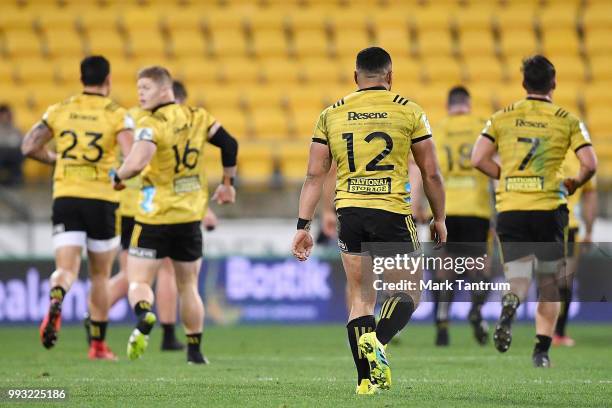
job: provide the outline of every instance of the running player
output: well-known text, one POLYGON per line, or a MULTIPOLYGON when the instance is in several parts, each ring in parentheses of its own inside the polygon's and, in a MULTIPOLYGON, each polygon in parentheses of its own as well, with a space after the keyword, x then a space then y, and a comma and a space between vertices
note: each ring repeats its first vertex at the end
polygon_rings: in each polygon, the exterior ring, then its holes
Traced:
MULTIPOLYGON (((569 310, 573 294, 573 279, 577 271, 581 252, 579 243, 587 244, 592 242, 592 231, 597 212, 597 194, 594 176, 581 188, 574 194, 568 197, 569 225, 567 244, 567 266, 565 275, 559 276, 559 285, 561 305, 560 313, 556 324, 553 339, 553 345, 557 346, 561 345, 570 347, 575 345, 575 340, 566 334, 566 327, 569 315, 569 310), (584 236, 578 237, 581 220, 584 227, 584 236)), ((579 163, 575 156, 572 152, 568 152, 563 167, 564 174, 570 176, 578 171, 579 163)))
POLYGON ((502 246, 505 273, 511 288, 503 297, 501 315, 495 329, 494 342, 499 352, 507 352, 511 343, 511 324, 519 304, 526 296, 531 279, 535 256, 537 263, 535 269, 539 292, 539 300, 536 312, 536 342, 532 356, 534 367, 550 367, 549 350, 559 309, 558 287, 555 278, 565 268, 565 232, 568 223, 567 196, 571 195, 595 174, 597 161, 587 130, 578 118, 551 102, 556 85, 555 68, 545 56, 537 55, 523 60, 523 86, 527 93, 526 99, 517 102, 494 114, 487 123, 472 152, 472 164, 491 178, 500 180, 497 190, 496 206, 498 211, 497 230, 502 246), (580 163, 580 169, 573 177, 564 179, 561 166, 569 148, 574 151, 580 163), (494 159, 495 153, 499 154, 499 165, 494 159))
MULTIPOLYGON (((375 288, 370 284, 372 255, 368 242, 386 243, 398 242, 409 254, 420 249, 409 201, 410 195, 406 188, 408 181, 408 157, 411 150, 422 175, 426 192, 434 214, 430 229, 437 242, 444 242, 446 238, 443 185, 428 122, 425 114, 419 106, 390 91, 392 83, 392 67, 390 55, 380 47, 370 47, 359 52, 356 59, 355 80, 359 89, 343 98, 322 112, 315 128, 311 145, 307 176, 301 192, 297 230, 292 247, 293 256, 304 262, 309 256, 313 246, 313 240, 309 232, 310 223, 332 161, 337 162, 336 205, 339 227, 338 242, 349 286, 351 309, 347 326, 348 339, 357 370, 357 394, 372 394, 379 388, 388 389, 391 385, 391 373, 385 354, 385 346, 406 325, 419 302, 420 290, 391 292, 381 309, 380 319, 377 325, 373 316, 376 299, 375 288)), ((416 280, 422 275, 416 270, 416 280)))
MULTIPOLYGON (((486 251, 486 244, 489 232, 489 221, 492 214, 490 184, 489 178, 474 169, 469 161, 476 134, 484 127, 485 120, 471 113, 471 99, 468 90, 460 85, 449 90, 447 102, 447 116, 434 128, 437 141, 436 147, 445 183, 447 198, 447 215, 446 224, 448 231, 447 252, 452 256, 482 256, 486 251)), ((442 289, 433 292, 436 330, 436 345, 446 347, 449 343, 448 327, 449 323, 449 310, 453 295, 453 290, 442 289)), ((488 341, 488 330, 486 322, 482 318, 481 309, 486 300, 487 291, 472 291, 472 306, 468 315, 468 319, 472 325, 477 342, 482 345, 488 341)), ((437 281, 455 280, 456 274, 452 271, 435 271, 437 281)), ((466 272, 469 278, 478 282, 485 280, 484 272, 473 269, 466 272)))
POLYGON ((41 340, 44 347, 51 348, 56 343, 61 324, 61 306, 65 295, 78 276, 83 248, 87 248, 88 261, 91 278, 91 290, 89 300, 92 339, 89 350, 89 359, 117 359, 105 343, 109 304, 107 287, 113 261, 119 242, 115 227, 115 212, 118 206, 119 194, 108 184, 108 174, 117 159, 116 148, 119 143, 124 154, 129 151, 133 135, 133 123, 126 110, 108 98, 110 91, 110 64, 103 56, 92 56, 84 59, 80 67, 83 92, 48 108, 41 121, 31 129, 23 141, 22 150, 25 155, 49 164, 55 163, 52 218, 56 268, 50 279, 50 304, 49 309, 40 327, 41 340), (53 139, 56 143, 57 155, 44 146, 53 139))
POLYGON ((171 76, 164 67, 154 66, 139 71, 137 84, 140 104, 142 108, 151 112, 138 121, 134 146, 120 168, 113 175, 113 182, 116 189, 124 188, 123 181, 142 173, 143 186, 141 192, 141 199, 131 239, 128 260, 129 300, 138 318, 138 323, 131 335, 127 347, 128 357, 133 360, 141 357, 147 346, 149 334, 157 320, 152 310, 154 295, 150 287, 165 257, 169 257, 173 264, 180 301, 180 312, 187 337, 187 362, 204 365, 207 361, 201 352, 201 342, 204 314, 204 309, 198 289, 198 278, 201 266, 202 248, 202 236, 200 225, 207 203, 206 179, 204 171, 204 163, 200 156, 206 141, 221 148, 224 177, 212 198, 221 204, 235 202, 235 192, 233 182, 236 170, 237 143, 211 115, 203 109, 175 104, 171 76))

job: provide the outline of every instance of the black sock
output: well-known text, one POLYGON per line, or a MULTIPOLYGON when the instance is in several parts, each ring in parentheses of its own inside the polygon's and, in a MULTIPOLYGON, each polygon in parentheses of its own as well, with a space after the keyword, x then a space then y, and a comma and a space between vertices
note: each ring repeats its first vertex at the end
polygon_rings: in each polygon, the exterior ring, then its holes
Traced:
POLYGON ((347 326, 347 331, 348 339, 358 376, 358 384, 360 384, 363 379, 370 379, 370 371, 368 361, 361 353, 358 348, 358 340, 361 335, 375 330, 376 324, 375 319, 373 315, 359 317, 348 322, 347 326))
MULTIPOLYGON (((488 296, 489 292, 488 290, 477 290, 479 289, 471 291, 472 310, 476 310, 479 313, 486 300, 488 296)), ((487 283, 489 282, 488 278, 484 277, 476 276, 472 281, 472 283, 480 284, 481 283, 487 283)))
POLYGON ((188 354, 195 353, 200 353, 200 352, 202 333, 195 333, 193 334, 188 334, 186 335, 187 339, 188 348, 187 350, 188 354))
POLYGON ((152 308, 150 303, 147 301, 140 301, 135 304, 134 311, 139 320, 137 328, 141 333, 146 335, 150 334, 151 330, 152 330, 153 326, 143 320, 147 312, 151 312, 152 308))
POLYGON ((560 313, 558 317, 555 330, 555 334, 559 336, 565 336, 565 330, 568 317, 569 310, 572 298, 572 288, 559 288, 561 304, 561 308, 560 313))
POLYGON ((173 323, 162 323, 163 333, 163 341, 166 342, 172 342, 172 341, 176 340, 175 329, 175 324, 173 323))
POLYGON ((542 335, 536 335, 536 343, 534 347, 534 354, 537 353, 542 352, 547 353, 550 348, 552 340, 552 338, 548 336, 542 335))
POLYGON ((56 286, 50 289, 50 300, 55 300, 60 302, 61 304, 66 294, 66 290, 60 286, 56 286))
POLYGON ((105 339, 106 334, 106 330, 108 322, 104 321, 105 322, 99 321, 93 321, 93 319, 90 323, 90 332, 91 340, 93 340, 104 341, 105 339))
POLYGON ((400 292, 387 299, 382 305, 380 313, 380 318, 376 327, 376 335, 379 341, 384 345, 388 344, 391 340, 399 331, 403 329, 410 319, 415 309, 415 305, 413 299, 406 293, 400 292))

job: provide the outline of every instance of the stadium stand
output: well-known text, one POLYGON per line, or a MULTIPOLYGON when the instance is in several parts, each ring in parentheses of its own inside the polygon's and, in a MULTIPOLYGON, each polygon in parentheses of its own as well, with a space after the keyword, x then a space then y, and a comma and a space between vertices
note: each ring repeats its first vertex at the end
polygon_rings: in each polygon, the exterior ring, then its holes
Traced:
MULTIPOLYGON (((284 180, 297 181, 305 166, 308 139, 321 109, 352 89, 352 68, 355 51, 376 43, 390 50, 394 59, 394 90, 422 105, 434 121, 443 115, 445 89, 462 82, 473 90, 477 111, 485 115, 521 97, 519 64, 522 57, 537 51, 545 52, 557 66, 559 83, 556 101, 586 119, 602 162, 612 160, 612 143, 607 138, 611 127, 609 111, 612 98, 608 85, 612 82, 612 4, 608 1, 564 0, 484 1, 476 0, 414 1, 384 0, 251 0, 4 0, 0 17, 0 78, 3 90, 1 99, 15 106, 18 124, 24 131, 42 114, 46 106, 78 90, 77 63, 85 54, 104 53, 112 61, 113 95, 122 105, 136 104, 134 77, 139 67, 156 62, 169 66, 176 77, 186 82, 192 103, 208 107, 244 144, 241 175, 245 181, 266 182, 279 171, 284 180)), ((25 170, 26 178, 35 179, 41 175, 37 166, 25 170)), ((612 179, 612 169, 604 165, 600 178, 612 179)))

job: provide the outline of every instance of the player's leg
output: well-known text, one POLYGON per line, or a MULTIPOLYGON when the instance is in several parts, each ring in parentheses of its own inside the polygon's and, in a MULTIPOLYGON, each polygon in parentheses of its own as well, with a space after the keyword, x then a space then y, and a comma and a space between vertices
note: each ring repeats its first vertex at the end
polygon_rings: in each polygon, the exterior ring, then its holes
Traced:
POLYGON ((568 251, 565 271, 567 272, 558 276, 557 279, 559 287, 561 306, 555 329, 553 340, 553 345, 561 345, 570 347, 575 345, 575 341, 571 337, 566 334, 566 327, 569 316, 569 310, 573 295, 573 280, 578 268, 580 253, 577 241, 578 228, 570 228, 568 235, 567 249, 568 251))
MULTIPOLYGON (((454 280, 454 272, 442 269, 434 271, 434 282, 439 289, 433 291, 434 311, 434 322, 436 331, 435 346, 449 346, 449 331, 448 333, 450 308, 453 298, 454 292, 446 287, 445 283, 454 280)), ((448 216, 446 220, 447 232, 447 248, 452 248, 452 243, 459 240, 461 236, 461 217, 448 216)))
POLYGON ((68 198, 58 198, 54 200, 52 209, 53 241, 56 269, 50 277, 50 301, 49 308, 39 328, 41 342, 45 348, 50 348, 55 345, 61 325, 61 307, 64 297, 78 276, 81 260, 82 249, 86 246, 86 229, 79 216, 77 200, 68 198))
MULTIPOLYGON (((472 231, 467 238, 469 242, 468 255, 473 258, 481 257, 485 257, 485 264, 484 269, 473 268, 466 271, 466 274, 470 280, 478 285, 489 282, 493 250, 496 237, 494 231, 490 229, 489 220, 472 216, 469 223, 473 226, 472 231)), ((488 325, 482 316, 481 310, 490 292, 486 289, 475 289, 471 291, 471 306, 468 316, 468 320, 472 326, 475 339, 481 345, 485 345, 488 341, 488 325)))
POLYGON ((176 278, 176 284, 178 291, 180 302, 180 313, 187 339, 187 362, 195 364, 207 364, 208 361, 201 352, 203 327, 204 321, 204 308, 202 300, 198 290, 199 274, 201 266, 201 259, 197 259, 199 260, 186 262, 173 260, 172 263, 176 278))
MULTIPOLYGON (((391 385, 391 370, 385 352, 386 345, 403 329, 410 320, 420 300, 421 291, 419 284, 422 280, 422 271, 420 267, 415 270, 398 265, 388 268, 384 268, 382 275, 383 281, 391 286, 382 289, 386 292, 387 297, 381 308, 379 318, 374 332, 362 335, 359 341, 359 348, 366 356, 370 365, 370 376, 377 386, 383 389, 388 389, 391 385)), ((370 253, 377 258, 390 258, 395 259, 414 256, 421 257, 421 251, 418 239, 416 226, 411 215, 405 215, 379 210, 372 210, 365 213, 365 222, 367 234, 369 241, 370 253)), ((365 284, 369 285, 372 279, 365 275, 365 284)), ((363 269, 364 274, 373 275, 369 269, 363 269)), ((382 265, 387 265, 388 259, 384 259, 382 265)))
POLYGON ((173 265, 169 258, 165 258, 158 272, 155 292, 156 298, 156 308, 158 317, 163 330, 163 338, 161 346, 161 350, 171 351, 182 350, 185 348, 184 344, 180 343, 176 337, 175 329, 177 310, 177 295, 178 293, 173 265))

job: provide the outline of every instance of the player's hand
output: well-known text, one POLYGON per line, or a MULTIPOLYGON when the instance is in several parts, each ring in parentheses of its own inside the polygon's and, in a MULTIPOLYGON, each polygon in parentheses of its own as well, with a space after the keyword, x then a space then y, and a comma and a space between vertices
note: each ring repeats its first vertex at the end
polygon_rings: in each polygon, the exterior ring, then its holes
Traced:
POLYGON ((218 219, 215 213, 209 208, 208 208, 204 218, 203 217, 202 223, 203 225, 207 231, 212 231, 217 227, 218 223, 218 219))
POLYGON ((430 222, 430 229, 431 239, 434 243, 434 249, 438 249, 442 247, 442 245, 446 242, 447 238, 447 230, 444 221, 436 221, 435 219, 430 222))
POLYGON ((305 230, 297 230, 293 240, 292 249, 292 255, 300 261, 305 261, 310 255, 312 249, 314 245, 313 239, 309 232, 305 230))
POLYGON ((234 203, 236 194, 235 188, 233 186, 224 184, 220 184, 215 191, 212 197, 212 201, 216 201, 217 204, 221 205, 223 204, 234 203))
POLYGON ((114 190, 119 191, 120 191, 126 188, 125 184, 120 180, 117 179, 117 172, 114 168, 109 171, 109 175, 114 190))
POLYGON ((336 215, 334 211, 327 210, 322 213, 322 222, 321 228, 326 237, 335 237, 337 232, 336 227, 337 229, 337 222, 336 215))
POLYGON ((573 195, 578 187, 578 183, 576 179, 572 178, 566 178, 563 182, 563 183, 567 190, 569 195, 573 195))

